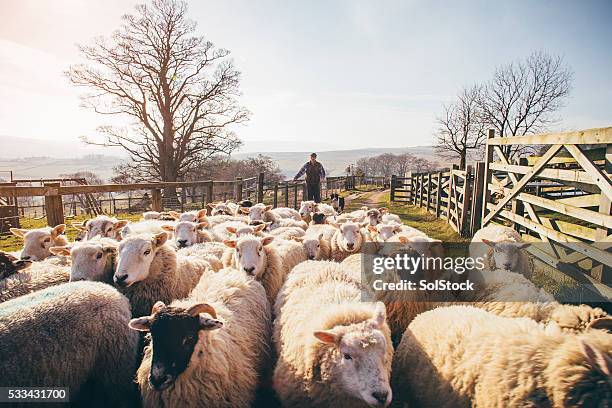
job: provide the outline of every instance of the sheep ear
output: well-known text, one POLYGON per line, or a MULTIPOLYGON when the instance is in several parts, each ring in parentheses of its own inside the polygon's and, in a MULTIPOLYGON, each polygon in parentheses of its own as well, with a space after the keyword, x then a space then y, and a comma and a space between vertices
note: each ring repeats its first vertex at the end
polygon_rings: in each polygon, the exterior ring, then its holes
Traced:
POLYGON ((66 256, 70 255, 70 247, 66 246, 57 246, 53 247, 50 247, 49 250, 52 254, 60 256, 61 255, 66 256))
POLYGON ((168 238, 168 234, 166 232, 162 232, 154 236, 153 241, 155 247, 159 247, 165 244, 168 238))
POLYGON ((254 232, 259 233, 257 232, 261 232, 269 225, 266 223, 258 225, 254 228, 254 232))
POLYGON ((165 231, 172 232, 175 230, 175 226, 173 225, 163 225, 162 224, 161 229, 165 231))
POLYGON ((389 212, 389 210, 385 207, 381 207, 377 210, 382 214, 384 214, 389 212))
POLYGON ((236 240, 224 240, 223 242, 227 247, 232 248, 236 248, 236 240))
POLYGON ((24 238, 24 236, 28 231, 27 229, 11 228, 10 227, 10 231, 13 235, 24 238))
POLYGON ((361 210, 367 211, 368 209, 368 207, 367 206, 363 206, 362 205, 361 210))
POLYGON ((336 344, 339 340, 339 336, 331 331, 332 330, 329 330, 325 331, 314 331, 313 334, 320 342, 327 344, 336 344))
POLYGON ((203 222, 199 222, 196 226, 196 229, 200 230, 204 229, 209 225, 207 221, 201 221, 203 222))
POLYGON ((274 236, 267 236, 263 238, 262 241, 261 240, 263 246, 265 246, 269 244, 274 240, 274 236))
POLYGON ((318 239, 319 241, 323 239, 324 234, 322 233, 320 233, 318 237, 318 239))
POLYGON ((370 326, 373 328, 380 329, 384 324, 386 320, 386 309, 384 303, 380 302, 376 302, 376 307, 373 316, 370 320, 370 326))
POLYGON ((175 219, 179 219, 180 218, 180 214, 178 212, 174 211, 170 211, 169 210, 168 215, 175 219))
POLYGON ((226 230, 231 233, 235 234, 237 230, 235 227, 230 226, 226 226, 226 230))
POLYGON ((124 227, 128 224, 129 221, 127 220, 119 220, 113 225, 113 229, 118 230, 116 229, 120 229, 124 227))
POLYGON ((598 318, 591 321, 587 326, 587 330, 590 329, 598 329, 606 331, 609 333, 612 333, 612 317, 604 317, 602 318, 598 318))
POLYGON ((106 244, 108 245, 103 245, 102 249, 104 253, 116 253, 117 249, 118 248, 112 245, 106 244))
POLYGON ((269 205, 265 207, 264 211, 269 211, 274 207, 271 205, 269 205))
POLYGON ((158 313, 166 307, 166 306, 163 301, 158 301, 153 305, 151 315, 158 313))
POLYGON ((612 359, 597 349, 592 347, 581 339, 580 344, 583 352, 586 357, 589 364, 603 374, 608 377, 612 375, 612 359))
POLYGON ((201 219, 205 217, 207 214, 207 210, 205 207, 204 209, 200 209, 196 215, 197 219, 201 219))
POLYGON ((378 230, 376 229, 377 228, 371 225, 369 225, 368 228, 369 231, 372 232, 378 232, 378 230))
POLYGON ((199 316, 200 330, 215 330, 220 328, 224 325, 223 324, 220 320, 214 319, 212 319, 202 314, 199 316))
POLYGON ((530 246, 532 244, 528 242, 524 243, 519 243, 515 244, 516 248, 520 249, 524 249, 530 246))
POLYGON ((249 214, 250 209, 248 208, 250 207, 240 207, 239 210, 239 212, 246 215, 247 214, 249 214))
POLYGON ((482 242, 491 247, 494 248, 496 244, 496 242, 485 239, 482 239, 482 242))
POLYGON ((64 233, 66 228, 66 225, 64 224, 59 224, 52 229, 51 234, 54 238, 55 237, 64 233))
POLYGON ((410 242, 408 238, 404 236, 398 236, 398 239, 400 243, 404 244, 408 244, 410 242))
POLYGON ((206 303, 199 303, 190 307, 186 312, 191 316, 196 316, 204 313, 208 313, 211 316, 216 319, 217 315, 215 309, 210 305, 206 303))
POLYGON ((87 231, 87 229, 83 223, 72 223, 71 226, 81 232, 87 231))
POLYGON ((147 332, 150 331, 151 321, 151 317, 149 316, 145 316, 143 317, 131 319, 128 325, 130 328, 134 330, 147 332))

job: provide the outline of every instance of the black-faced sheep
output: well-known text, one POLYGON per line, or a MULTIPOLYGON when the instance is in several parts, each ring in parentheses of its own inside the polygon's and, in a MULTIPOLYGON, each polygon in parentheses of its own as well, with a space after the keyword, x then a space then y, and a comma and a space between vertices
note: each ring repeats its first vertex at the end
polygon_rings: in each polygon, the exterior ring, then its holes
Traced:
POLYGON ((40 261, 51 256, 50 247, 67 245, 68 241, 64 234, 66 227, 64 223, 52 228, 48 227, 28 230, 29 229, 10 228, 10 232, 16 236, 21 237, 24 241, 24 246, 20 254, 21 260, 40 261))
POLYGON ((137 390, 133 382, 138 360, 138 334, 128 328, 131 315, 130 306, 126 298, 109 285, 96 282, 71 282, 44 290, 0 304, 0 370, 2 387, 68 387, 70 402, 91 406, 93 395, 104 399, 101 406, 131 406, 138 404, 137 390))
POLYGON ((323 261, 307 261, 294 268, 282 290, 275 305, 276 317, 273 337, 279 360, 274 372, 273 385, 284 407, 308 406, 313 407, 387 407, 391 401, 392 397, 389 381, 393 351, 383 303, 363 302, 359 275, 353 275, 338 263, 323 261))
POLYGON ((428 407, 569 407, 606 407, 612 399, 612 335, 596 329, 579 335, 565 333, 553 325, 547 327, 525 318, 503 318, 476 308, 461 306, 440 308, 419 315, 409 326, 394 357, 393 370, 393 386, 396 399, 409 405, 428 407))
POLYGON ((187 299, 176 301, 167 306, 160 302, 154 306, 151 315, 131 320, 130 328, 151 332, 152 343, 145 348, 145 355, 137 375, 144 405, 148 407, 250 407, 253 402, 261 371, 269 354, 270 310, 265 291, 260 283, 235 270, 225 269, 219 273, 203 278, 187 299))

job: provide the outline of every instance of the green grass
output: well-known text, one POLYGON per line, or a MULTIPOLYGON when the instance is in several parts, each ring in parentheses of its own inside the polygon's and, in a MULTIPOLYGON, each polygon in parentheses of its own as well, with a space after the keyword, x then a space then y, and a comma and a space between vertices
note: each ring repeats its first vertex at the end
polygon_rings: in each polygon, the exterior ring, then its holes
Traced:
MULTIPOLYGON (((0 250, 7 252, 17 251, 21 249, 23 245, 23 240, 19 237, 16 236, 12 235, 0 235, 0 250)), ((70 224, 82 221, 92 217, 86 215, 82 215, 73 218, 65 219, 66 227, 66 235, 71 242, 78 235, 78 230, 70 224)), ((20 218, 20 222, 21 228, 26 229, 42 228, 47 226, 47 219, 45 218, 38 219, 30 218, 20 218)), ((122 214, 116 217, 122 219, 126 219, 132 221, 138 221, 142 216, 141 214, 122 214)))

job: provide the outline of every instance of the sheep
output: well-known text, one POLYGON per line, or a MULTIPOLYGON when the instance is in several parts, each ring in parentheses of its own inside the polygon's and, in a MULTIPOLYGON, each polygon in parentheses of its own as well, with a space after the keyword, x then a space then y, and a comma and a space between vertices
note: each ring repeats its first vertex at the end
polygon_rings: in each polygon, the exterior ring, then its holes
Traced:
POLYGON ((393 364, 393 388, 397 400, 411 405, 427 407, 454 407, 545 406, 550 407, 607 406, 612 398, 612 336, 597 329, 580 335, 569 335, 560 331, 556 326, 545 326, 528 319, 504 318, 473 307, 454 306, 432 310, 420 315, 410 324, 395 354, 393 364))
POLYGON ((316 204, 314 201, 309 200, 307 201, 302 201, 300 204, 300 208, 298 211, 301 217, 301 219, 309 223, 312 219, 312 216, 315 210, 316 204))
POLYGON ((312 214, 312 219, 309 223, 309 226, 316 225, 326 224, 327 220, 327 217, 322 213, 317 212, 312 214))
POLYGON ((281 259, 285 277, 289 274, 296 265, 308 259, 308 254, 302 243, 292 240, 288 240, 276 237, 272 243, 272 247, 278 252, 281 259))
POLYGON ((26 260, 20 260, 14 256, 6 252, 0 251, 0 280, 4 279, 8 277, 29 266, 33 262, 26 260))
POLYGON ((401 225, 394 222, 390 223, 378 223, 376 226, 368 225, 368 230, 375 239, 380 240, 384 242, 388 240, 396 234, 402 231, 401 225))
POLYGON ((274 371, 273 386, 283 406, 292 407, 304 406, 317 407, 387 407, 391 401, 392 394, 389 382, 393 351, 383 303, 362 302, 362 287, 359 276, 351 273, 338 263, 326 261, 307 261, 294 268, 277 299, 275 310, 277 317, 274 322, 273 333, 274 344, 278 354, 278 361, 274 371))
POLYGON ((278 238, 287 240, 291 239, 295 237, 303 237, 306 233, 304 229, 297 227, 283 227, 281 228, 277 228, 269 232, 269 234, 278 238))
POLYGON ((52 286, 58 285, 69 281, 71 268, 65 259, 51 257, 42 261, 34 262, 12 275, 0 281, 0 302, 4 302, 17 297, 22 296, 52 286))
POLYGON ((337 213, 333 207, 331 205, 323 203, 317 203, 315 207, 315 213, 322 213, 327 217, 334 217, 338 214, 337 213))
POLYGON ((241 208, 241 212, 248 215, 250 221, 261 221, 277 223, 283 218, 290 218, 300 222, 302 219, 298 211, 290 208, 284 207, 273 208, 271 205, 266 206, 264 203, 259 203, 249 208, 241 208))
POLYGON ((359 223, 361 223, 365 221, 366 216, 368 209, 368 207, 364 206, 359 209, 351 212, 349 213, 345 213, 344 216, 347 220, 359 223))
POLYGON ((155 235, 148 233, 130 235, 120 242, 118 247, 117 264, 113 279, 120 291, 128 297, 132 306, 132 311, 135 316, 141 316, 149 312, 156 301, 168 302, 186 297, 196 285, 202 275, 210 271, 211 267, 206 260, 195 257, 177 256, 176 252, 171 246, 166 244, 168 237, 166 231, 155 235))
POLYGON ((199 222, 204 221, 207 214, 207 209, 201 209, 199 210, 194 210, 181 213, 174 211, 169 211, 168 214, 173 218, 178 221, 182 221, 199 222))
POLYGON ((230 222, 236 222, 247 223, 249 218, 242 216, 217 215, 213 216, 206 217, 205 221, 209 223, 209 228, 213 228, 218 225, 223 223, 230 222))
POLYGON ((150 332, 152 341, 145 349, 143 360, 137 372, 137 380, 145 407, 179 407, 188 406, 211 407, 251 407, 254 400, 259 375, 270 352, 269 338, 271 327, 270 307, 264 290, 260 283, 235 270, 227 269, 215 275, 202 279, 187 299, 175 301, 168 306, 161 302, 156 303, 150 315, 131 320, 129 326, 136 330, 150 332))
POLYGON ((20 254, 21 260, 40 261, 52 255, 48 248, 54 246, 58 246, 67 245, 68 241, 64 234, 66 224, 60 224, 54 227, 49 227, 27 230, 29 229, 10 228, 10 232, 14 235, 24 240, 24 246, 20 254))
POLYGON ((323 237, 326 241, 331 242, 332 236, 337 232, 337 227, 333 225, 329 224, 317 224, 313 225, 310 225, 306 231, 307 235, 317 235, 322 233, 323 237))
POLYGON ((174 226, 176 223, 176 221, 148 220, 141 220, 143 221, 131 222, 121 229, 120 234, 120 239, 116 239, 119 241, 125 238, 130 235, 135 235, 145 233, 157 234, 166 231, 171 239, 172 237, 172 231, 166 230, 166 226, 174 226))
POLYGON ((247 235, 235 240, 227 240, 223 243, 230 249, 223 254, 223 262, 224 266, 234 268, 261 282, 272 306, 288 272, 283 269, 283 260, 276 248, 270 245, 275 238, 271 236, 259 237, 247 235))
POLYGON ((255 226, 249 225, 245 225, 237 227, 231 226, 226 226, 226 229, 229 233, 234 234, 237 239, 245 235, 249 234, 253 235, 262 236, 264 231, 268 226, 268 224, 264 223, 255 226))
POLYGON ((142 219, 145 220, 160 219, 162 215, 161 212, 155 211, 147 211, 142 214, 142 219))
POLYGON ((0 371, 2 375, 2 385, 9 387, 65 387, 69 389, 71 402, 81 405, 92 405, 92 394, 107 401, 98 401, 100 406, 132 406, 138 403, 137 390, 132 380, 137 370, 139 335, 128 328, 131 314, 128 300, 111 286, 96 282, 71 282, 53 287, 7 302, 0 304, 0 371))
POLYGON ((390 213, 390 212, 386 207, 382 207, 378 209, 382 217, 381 222, 386 223, 395 222, 399 224, 402 224, 401 218, 398 215, 390 213))
POLYGON ((469 248, 470 256, 474 259, 480 257, 485 260, 485 267, 484 272, 501 268, 511 271, 521 273, 528 279, 532 279, 534 266, 531 258, 524 249, 531 244, 523 242, 519 233, 512 228, 500 225, 492 224, 481 229, 474 234, 469 248))
POLYGON ((207 206, 211 209, 210 216, 221 215, 225 215, 234 216, 239 214, 240 208, 237 204, 229 201, 214 203, 209 203, 207 206))
POLYGON ((177 250, 177 255, 184 256, 197 256, 214 257, 221 260, 224 253, 227 248, 223 243, 219 242, 207 242, 203 243, 197 244, 184 248, 177 250))
POLYGON ((224 241, 224 240, 232 238, 233 234, 227 227, 236 229, 248 226, 244 221, 227 221, 214 226, 211 231, 214 240, 220 242, 224 241))
POLYGON ((71 261, 70 282, 83 280, 94 281, 99 281, 107 283, 112 283, 117 252, 118 242, 110 238, 97 236, 90 240, 81 242, 76 242, 68 246, 54 247, 50 249, 53 254, 60 256, 70 256, 71 261))
POLYGON ((307 257, 310 260, 330 260, 331 256, 331 247, 329 241, 324 239, 324 233, 319 233, 318 235, 310 234, 300 237, 293 237, 292 239, 297 242, 301 243, 306 251, 307 257))
POLYGON ((364 225, 365 226, 369 225, 370 226, 376 226, 381 223, 383 222, 382 219, 382 212, 377 209, 373 208, 366 211, 364 225))
POLYGON ((78 223, 73 223, 72 226, 82 232, 86 233, 85 239, 88 240, 96 236, 108 237, 117 240, 122 240, 121 230, 128 224, 128 220, 119 220, 113 217, 109 217, 105 215, 99 215, 94 218, 78 223))
POLYGON ((309 227, 308 223, 302 220, 297 221, 297 220, 290 218, 281 218, 274 222, 269 225, 269 229, 272 230, 278 228, 284 228, 293 227, 300 228, 305 230, 309 227))
POLYGON ((209 223, 205 222, 178 221, 175 225, 163 225, 161 228, 165 231, 173 233, 173 240, 176 244, 178 248, 184 248, 198 243, 211 242, 213 239, 212 235, 205 229, 209 223))
POLYGON ((364 232, 361 229, 359 224, 354 222, 349 221, 340 225, 330 241, 331 245, 331 259, 337 262, 340 262, 350 255, 361 251, 363 244, 366 239, 364 232))

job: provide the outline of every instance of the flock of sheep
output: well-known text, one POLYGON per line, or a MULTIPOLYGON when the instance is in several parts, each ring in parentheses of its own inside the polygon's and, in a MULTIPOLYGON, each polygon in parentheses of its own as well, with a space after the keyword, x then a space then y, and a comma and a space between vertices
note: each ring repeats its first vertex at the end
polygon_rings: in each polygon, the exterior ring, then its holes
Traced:
MULTIPOLYGON (((72 401, 85 404, 96 398, 110 405, 170 407, 247 407, 274 393, 282 406, 340 407, 387 407, 392 401, 413 406, 611 407, 612 403, 612 321, 601 308, 560 304, 530 282, 533 267, 525 251, 526 244, 512 228, 489 226, 476 233, 469 255, 486 258, 485 269, 470 276, 480 285, 476 293, 405 291, 373 292, 361 268, 370 255, 404 253, 429 256, 443 256, 442 244, 417 229, 401 224, 400 218, 384 208, 365 208, 339 215, 331 205, 302 201, 300 210, 226 201, 210 205, 208 209, 181 213, 145 213, 141 221, 129 222, 102 215, 74 226, 81 231, 77 242, 67 242, 64 225, 34 230, 11 229, 25 241, 20 254, 0 253, 0 386, 69 386, 72 401), (521 294, 521 302, 507 301, 515 291, 521 294), (374 302, 362 301, 366 292, 374 302)), ((453 271, 427 270, 419 271, 430 278, 446 276, 453 271)), ((401 280, 400 271, 385 275, 387 280, 401 280)))

